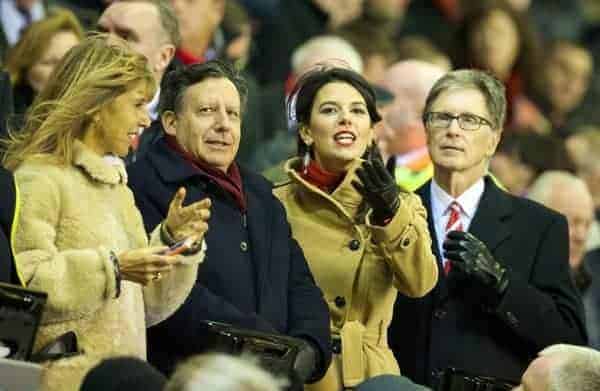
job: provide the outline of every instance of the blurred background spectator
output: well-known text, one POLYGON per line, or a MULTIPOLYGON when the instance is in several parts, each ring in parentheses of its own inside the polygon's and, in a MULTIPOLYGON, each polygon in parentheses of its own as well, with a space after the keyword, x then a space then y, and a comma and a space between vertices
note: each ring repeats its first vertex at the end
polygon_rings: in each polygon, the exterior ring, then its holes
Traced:
POLYGON ((527 19, 527 15, 514 9, 508 1, 502 0, 483 0, 470 3, 469 7, 465 7, 463 20, 456 33, 453 50, 453 62, 456 68, 476 68, 488 71, 505 83, 507 100, 507 122, 509 125, 512 121, 514 101, 518 99, 527 100, 525 87, 530 81, 538 65, 538 59, 539 43, 531 25, 527 19))
POLYGON ((438 48, 428 39, 422 36, 405 36, 400 38, 396 41, 397 51, 397 61, 408 60, 419 60, 431 63, 440 67, 446 71, 450 71, 452 68, 450 57, 438 48))
POLYGON ((546 45, 544 61, 538 68, 531 80, 529 95, 535 105, 522 99, 515 103, 513 126, 527 127, 534 131, 541 133, 552 133, 560 136, 564 136, 573 131, 568 122, 572 113, 581 103, 588 89, 593 69, 593 58, 587 49, 571 41, 560 40, 550 42, 546 45))
POLYGON ((177 58, 185 64, 190 64, 213 59, 217 57, 224 45, 222 33, 219 27, 224 17, 226 0, 170 0, 179 21, 181 36, 181 43, 177 50, 176 54, 177 58), (202 15, 201 21, 197 18, 202 15))
POLYGON ((496 153, 490 163, 490 169, 508 191, 516 195, 525 195, 530 184, 542 173, 547 170, 561 170, 575 172, 574 166, 567 152, 564 142, 557 137, 534 133, 516 132, 503 134, 496 153))
POLYGON ((594 218, 594 206, 591 194, 585 182, 574 175, 563 171, 547 171, 540 175, 530 188, 528 197, 566 216, 569 228, 569 261, 572 275, 576 285, 583 297, 586 316, 586 325, 591 346, 599 347, 600 340, 600 311, 598 306, 600 299, 600 285, 599 280, 600 260, 598 251, 592 252, 587 252, 586 243, 594 218))
POLYGON ((593 220, 593 206, 591 194, 582 180, 567 172, 557 171, 546 171, 536 179, 530 188, 528 194, 529 198, 561 213, 567 218, 569 227, 569 262, 577 287, 583 292, 589 287, 590 277, 583 268, 583 261, 587 236, 593 220))
POLYGON ((399 62, 390 67, 385 74, 381 84, 395 95, 393 103, 382 109, 383 119, 376 127, 379 147, 384 158, 387 162, 387 167, 393 174, 397 183, 407 191, 414 191, 431 178, 433 173, 433 166, 427 150, 425 130, 422 118, 426 98, 432 86, 445 73, 445 69, 430 63, 414 60, 408 60, 399 62))
MULTIPOLYGON (((594 218, 586 238, 584 262, 591 276, 600 274, 598 255, 600 241, 600 74, 596 65, 600 60, 600 1, 594 0, 0 0, 0 52, 4 73, 0 74, 0 137, 6 136, 7 120, 14 131, 42 86, 52 77, 52 69, 68 49, 79 42, 87 31, 99 29, 124 37, 135 50, 145 55, 158 82, 166 73, 184 63, 202 62, 215 58, 231 61, 247 80, 249 91, 238 161, 276 181, 283 178, 282 162, 296 153, 296 128, 289 129, 284 102, 299 76, 319 62, 340 62, 362 74, 375 88, 383 120, 376 130, 379 144, 399 184, 413 190, 429 173, 428 155, 418 153, 423 147, 420 97, 436 74, 465 66, 486 69, 506 83, 510 112, 503 137, 489 168, 508 192, 526 196, 533 182, 549 170, 566 171, 585 181, 593 202, 594 218)), ((162 125, 157 120, 139 136, 140 151, 163 136, 162 125)), ((160 88, 147 108, 155 119, 160 88)), ((593 279, 588 292, 596 291, 593 284, 600 283, 600 277, 593 279)), ((596 342, 590 328, 591 343, 600 346, 600 336, 596 342)))
POLYGON ((7 49, 13 46, 17 43, 25 29, 33 22, 43 19, 46 15, 46 6, 43 0, 2 0, 0 3, 0 54, 4 57, 7 49))
POLYGON ((14 105, 15 113, 22 114, 28 109, 38 92, 44 87, 56 65, 70 48, 78 44, 84 36, 84 31, 76 16, 70 11, 66 9, 61 9, 50 13, 47 18, 33 23, 27 28, 18 42, 8 53, 6 61, 6 69, 9 73, 14 90, 14 105))

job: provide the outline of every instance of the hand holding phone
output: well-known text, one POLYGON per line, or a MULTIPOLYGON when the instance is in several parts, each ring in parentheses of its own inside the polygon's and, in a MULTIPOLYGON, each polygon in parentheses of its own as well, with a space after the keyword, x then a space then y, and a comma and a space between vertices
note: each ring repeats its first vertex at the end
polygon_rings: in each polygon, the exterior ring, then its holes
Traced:
POLYGON ((182 240, 176 243, 167 249, 159 253, 161 255, 174 256, 182 253, 190 249, 194 246, 194 238, 190 237, 182 240))

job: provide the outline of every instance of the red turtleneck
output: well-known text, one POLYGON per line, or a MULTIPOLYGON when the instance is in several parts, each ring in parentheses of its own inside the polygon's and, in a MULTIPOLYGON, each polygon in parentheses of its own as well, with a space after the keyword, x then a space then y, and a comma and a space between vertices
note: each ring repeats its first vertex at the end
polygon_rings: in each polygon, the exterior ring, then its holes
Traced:
POLYGON ((298 171, 301 177, 305 180, 327 193, 333 192, 337 186, 341 183, 345 175, 345 173, 338 174, 329 172, 323 169, 315 160, 311 160, 306 170, 302 169, 298 171))

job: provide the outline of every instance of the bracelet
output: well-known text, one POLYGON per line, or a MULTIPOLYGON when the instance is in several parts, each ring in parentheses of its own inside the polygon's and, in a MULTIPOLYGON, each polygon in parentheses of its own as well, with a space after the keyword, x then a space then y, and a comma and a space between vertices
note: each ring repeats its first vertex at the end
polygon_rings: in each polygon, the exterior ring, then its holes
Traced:
POLYGON ((175 240, 169 232, 167 228, 166 223, 164 220, 161 224, 160 231, 160 238, 162 242, 168 246, 173 246, 176 242, 175 240))
POLYGON ((115 274, 116 290, 115 298, 119 297, 121 293, 121 283, 122 279, 119 262, 118 258, 114 252, 110 250, 110 260, 112 261, 113 265, 113 269, 115 274))
MULTIPOLYGON (((178 243, 172 236, 169 232, 166 226, 166 221, 162 221, 160 229, 160 238, 163 243, 170 247, 178 243)), ((183 251, 181 254, 185 256, 189 255, 193 255, 197 253, 202 247, 202 241, 194 243, 192 247, 187 250, 183 251)))

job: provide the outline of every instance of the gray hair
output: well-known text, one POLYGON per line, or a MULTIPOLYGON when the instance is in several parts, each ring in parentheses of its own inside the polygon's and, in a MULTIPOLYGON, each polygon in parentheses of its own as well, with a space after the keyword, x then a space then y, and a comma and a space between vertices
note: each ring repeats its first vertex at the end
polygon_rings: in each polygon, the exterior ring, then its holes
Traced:
POLYGON ((548 384, 548 391, 562 391, 566 390, 589 391, 595 391, 600 389, 600 352, 587 347, 561 344, 551 346, 543 350, 540 354, 542 356, 553 354, 561 354, 566 356, 564 363, 551 372, 548 384))
POLYGON ((363 69, 363 62, 360 55, 353 45, 346 40, 338 36, 330 35, 324 35, 311 38, 300 46, 293 52, 291 60, 293 72, 299 75, 317 63, 333 61, 340 61, 346 64, 349 68, 358 73, 362 73, 363 69))
POLYGON ((527 196, 528 198, 547 206, 551 204, 554 193, 556 189, 565 189, 582 194, 590 194, 587 186, 583 180, 567 171, 549 170, 540 175, 533 183, 529 189, 527 196))
POLYGON ((144 2, 153 4, 157 8, 160 24, 163 31, 167 36, 169 43, 173 44, 176 48, 180 46, 181 42, 181 37, 179 23, 178 19, 169 1, 167 0, 124 0, 130 2, 144 2))
POLYGON ((239 357, 218 353, 211 353, 192 357, 180 364, 166 385, 164 391, 202 391, 206 390, 217 391, 280 391, 287 385, 285 381, 278 380, 257 365, 255 359, 248 357, 239 357))
POLYGON ((426 100, 424 113, 428 113, 431 107, 440 94, 448 90, 457 89, 475 89, 479 91, 484 95, 487 107, 492 119, 495 129, 502 130, 506 116, 506 106, 505 87, 499 80, 487 72, 471 69, 462 69, 449 72, 438 80, 432 88, 426 100))

